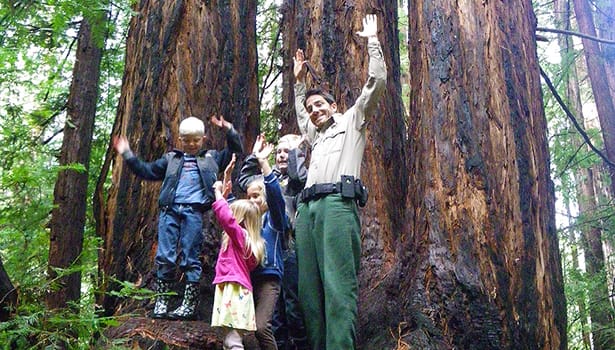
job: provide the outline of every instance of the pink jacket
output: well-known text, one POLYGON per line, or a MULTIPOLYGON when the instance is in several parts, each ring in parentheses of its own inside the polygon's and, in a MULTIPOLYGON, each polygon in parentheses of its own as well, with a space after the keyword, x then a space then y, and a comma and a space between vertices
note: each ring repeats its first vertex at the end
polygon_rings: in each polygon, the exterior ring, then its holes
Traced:
POLYGON ((246 259, 245 238, 244 229, 237 223, 228 204, 225 200, 221 199, 215 201, 212 206, 218 222, 230 238, 226 250, 220 250, 215 268, 215 276, 213 284, 218 284, 226 282, 235 282, 252 291, 252 286, 250 276, 250 272, 257 267, 258 263, 255 257, 251 253, 246 259))

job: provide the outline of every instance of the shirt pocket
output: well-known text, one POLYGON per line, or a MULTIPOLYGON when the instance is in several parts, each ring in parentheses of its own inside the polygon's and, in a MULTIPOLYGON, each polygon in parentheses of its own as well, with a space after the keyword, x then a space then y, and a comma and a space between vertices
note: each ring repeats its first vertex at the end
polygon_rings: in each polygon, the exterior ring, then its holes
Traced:
POLYGON ((340 152, 342 148, 343 144, 343 140, 346 133, 345 130, 335 130, 330 133, 326 133, 314 144, 313 151, 313 155, 321 156, 333 153, 340 152))

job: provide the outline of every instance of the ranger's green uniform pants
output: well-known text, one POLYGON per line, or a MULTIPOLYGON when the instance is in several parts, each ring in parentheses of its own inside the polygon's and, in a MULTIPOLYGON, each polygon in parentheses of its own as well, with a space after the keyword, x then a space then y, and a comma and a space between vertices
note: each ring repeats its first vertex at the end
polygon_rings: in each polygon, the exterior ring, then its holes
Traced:
POLYGON ((360 230, 360 222, 356 202, 351 199, 342 199, 340 194, 331 194, 322 198, 299 204, 296 222, 296 249, 298 262, 299 290, 299 300, 304 312, 306 328, 311 348, 316 350, 351 350, 355 349, 358 287, 358 273, 361 253, 360 230))

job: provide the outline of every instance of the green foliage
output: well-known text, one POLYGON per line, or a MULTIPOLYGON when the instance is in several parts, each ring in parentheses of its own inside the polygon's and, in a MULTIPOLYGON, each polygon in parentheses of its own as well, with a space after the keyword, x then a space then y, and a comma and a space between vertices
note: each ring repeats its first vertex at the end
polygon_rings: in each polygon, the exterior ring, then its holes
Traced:
POLYGON ((410 80, 409 71, 410 69, 408 40, 409 20, 407 12, 407 4, 400 3, 400 7, 398 9, 398 23, 399 35, 398 33, 400 52, 399 51, 400 59, 400 68, 402 92, 402 99, 406 116, 409 116, 410 98, 410 86, 409 84, 410 80))
POLYGON ((4 114, 0 109, 0 163, 2 170, 0 177, 0 251, 4 264, 12 278, 27 286, 40 284, 46 265, 47 252, 40 249, 48 245, 48 232, 45 226, 52 207, 52 194, 55 178, 54 170, 50 168, 49 160, 54 154, 34 140, 32 133, 32 127, 27 120, 19 118, 12 114, 21 112, 21 108, 9 108, 4 114))
POLYGON ((272 115, 272 111, 261 109, 260 112, 261 128, 261 132, 265 133, 266 138, 269 142, 276 143, 279 137, 278 133, 279 127, 279 120, 272 115))
POLYGON ((116 291, 112 291, 108 294, 122 298, 129 298, 139 300, 148 300, 153 298, 159 295, 175 295, 178 293, 172 292, 164 293, 160 294, 146 288, 140 288, 135 284, 131 282, 127 281, 122 281, 115 279, 112 280, 120 286, 122 287, 116 291))
MULTIPOLYGON (((5 268, 20 296, 18 308, 10 321, 0 324, 0 349, 54 348, 85 349, 94 348, 94 342, 102 336, 101 330, 115 324, 113 318, 101 317, 95 307, 95 296, 98 286, 97 260, 102 240, 96 236, 91 204, 87 202, 87 220, 84 235, 84 246, 78 264, 65 269, 55 269, 61 276, 73 272, 81 272, 83 293, 78 305, 66 310, 52 311, 45 309, 45 294, 58 286, 47 278, 49 242, 49 220, 53 205, 53 191, 58 171, 65 169, 87 171, 82 163, 61 167, 57 165, 66 113, 66 103, 72 76, 77 32, 82 19, 87 18, 91 25, 93 35, 104 49, 101 67, 100 94, 93 138, 89 177, 88 198, 92 198, 109 142, 109 137, 119 96, 124 63, 125 39, 130 13, 129 4, 121 2, 112 6, 107 1, 25 1, 17 2, 0 0, 0 254, 5 268), (101 10, 108 10, 109 20, 104 22, 101 10)), ((121 349, 122 340, 118 340, 108 348, 121 349)))
POLYGON ((257 25, 257 46, 258 58, 257 77, 261 106, 260 110, 261 132, 265 133, 269 141, 274 142, 278 139, 279 121, 276 117, 275 109, 281 101, 280 81, 282 68, 283 64, 281 54, 282 39, 280 32, 281 15, 277 4, 270 0, 259 0, 258 6, 257 25))
MULTIPOLYGON (((615 210, 602 193, 610 185, 603 167, 603 161, 595 152, 591 151, 581 136, 581 132, 574 127, 563 109, 555 99, 552 92, 545 87, 544 94, 545 111, 549 128, 549 147, 551 158, 551 175, 556 187, 558 232, 564 277, 564 285, 567 304, 568 326, 568 345, 570 349, 585 349, 589 344, 584 340, 592 330, 589 311, 595 301, 595 296, 590 295, 591 291, 600 290, 606 279, 606 270, 595 273, 586 272, 583 263, 588 253, 584 251, 583 236, 592 229, 599 229, 607 240, 613 235, 615 210), (594 191, 592 198, 587 198, 582 189, 590 175, 593 181, 591 185, 594 191), (560 208, 566 207, 566 213, 560 208), (595 208, 588 212, 586 208, 595 208)), ((550 41, 542 51, 539 47, 540 64, 556 88, 558 95, 564 99, 564 103, 584 128, 592 144, 599 149, 604 149, 601 131, 583 120, 592 117, 591 109, 583 108, 594 104, 589 81, 584 77, 583 56, 577 45, 567 50, 558 47, 559 42, 557 35, 550 35, 550 41), (579 90, 580 102, 567 88, 574 83, 579 90), (554 48, 562 51, 554 54, 554 48), (572 101, 566 97, 571 95, 572 101)), ((555 28, 561 19, 555 17, 555 11, 551 2, 535 2, 534 7, 541 26, 555 28)), ((606 268, 613 265, 607 256, 606 268)), ((601 309, 613 308, 607 304, 601 309)))
MULTIPOLYGON (((1 349, 27 349, 31 348, 40 349, 93 349, 98 341, 104 341, 102 332, 105 328, 119 325, 113 317, 103 317, 95 313, 92 308, 83 308, 77 313, 73 312, 74 308, 69 308, 51 312, 45 309, 43 304, 29 303, 22 302, 15 317, 6 322, 0 323, 0 339, 1 349)), ((122 347, 123 340, 118 340, 113 345, 113 349, 128 349, 128 347, 122 347)), ((43 294, 44 291, 38 291, 37 294, 43 294)))

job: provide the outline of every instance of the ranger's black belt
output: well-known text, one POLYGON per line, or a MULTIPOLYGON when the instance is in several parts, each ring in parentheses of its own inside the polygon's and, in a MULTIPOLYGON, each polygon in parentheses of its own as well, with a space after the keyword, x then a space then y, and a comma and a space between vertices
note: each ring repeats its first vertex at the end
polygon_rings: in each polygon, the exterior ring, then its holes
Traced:
POLYGON ((367 188, 362 183, 360 179, 356 179, 352 176, 342 176, 342 181, 335 183, 317 183, 303 190, 298 196, 298 201, 304 203, 321 198, 330 194, 341 193, 342 197, 356 200, 359 206, 364 207, 367 201, 368 195, 367 188))

